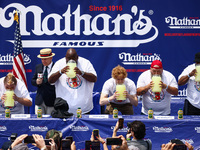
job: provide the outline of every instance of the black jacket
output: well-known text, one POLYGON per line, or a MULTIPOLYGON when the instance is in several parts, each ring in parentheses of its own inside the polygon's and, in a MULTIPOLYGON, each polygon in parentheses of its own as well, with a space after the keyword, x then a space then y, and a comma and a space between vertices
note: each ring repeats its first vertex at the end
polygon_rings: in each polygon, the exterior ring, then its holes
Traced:
MULTIPOLYGON (((44 101, 44 102, 46 106, 50 106, 52 107, 54 106, 54 102, 56 97, 55 91, 55 87, 54 85, 50 85, 48 82, 44 83, 44 79, 41 85, 37 85, 36 82, 37 77, 38 73, 43 73, 43 68, 44 68, 43 64, 38 64, 35 68, 35 72, 32 78, 31 82, 33 86, 37 86, 37 93, 35 99, 35 105, 41 105, 43 101, 44 101)), ((54 64, 55 63, 53 63, 52 68, 54 64)))

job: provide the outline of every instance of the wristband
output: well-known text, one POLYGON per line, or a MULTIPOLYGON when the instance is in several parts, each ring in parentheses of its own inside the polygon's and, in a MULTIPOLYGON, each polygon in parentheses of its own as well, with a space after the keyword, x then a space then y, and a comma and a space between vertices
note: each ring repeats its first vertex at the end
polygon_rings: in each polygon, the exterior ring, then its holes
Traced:
POLYGON ((104 142, 103 140, 102 145, 105 144, 105 140, 104 142))
POLYGON ((81 71, 81 76, 82 76, 86 73, 84 71, 81 71))
POLYGON ((187 76, 190 78, 191 76, 188 74, 187 76))
POLYGON ((108 98, 108 102, 110 103, 109 96, 108 98))
POLYGON ((166 87, 166 91, 168 88, 168 84, 166 87))
POLYGON ((59 73, 62 75, 61 69, 60 71, 59 69, 59 73))
POLYGON ((42 149, 41 147, 41 150, 46 150, 47 148, 45 145, 42 149))
POLYGON ((127 141, 130 141, 131 139, 132 138, 127 138, 127 141))

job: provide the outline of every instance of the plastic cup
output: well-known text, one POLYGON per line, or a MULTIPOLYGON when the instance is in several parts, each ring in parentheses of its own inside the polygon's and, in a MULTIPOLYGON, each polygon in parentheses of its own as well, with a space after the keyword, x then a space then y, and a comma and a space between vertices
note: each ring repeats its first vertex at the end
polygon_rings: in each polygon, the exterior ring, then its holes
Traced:
POLYGON ((126 92, 126 86, 123 84, 118 84, 117 83, 116 88, 117 93, 118 91, 119 97, 115 99, 120 100, 126 100, 126 98, 124 94, 123 94, 125 90, 126 92))
POLYGON ((69 60, 67 64, 68 67, 69 65, 69 69, 67 73, 66 71, 67 76, 70 78, 75 78, 76 76, 76 71, 75 73, 74 69, 76 66, 76 62, 73 60, 69 60))
POLYGON ((161 77, 157 75, 153 75, 155 76, 152 76, 152 80, 154 84, 153 89, 152 87, 152 92, 159 92, 160 93, 162 89, 159 84, 160 84, 161 78, 161 77))
POLYGON ((4 104, 6 107, 14 107, 14 98, 13 100, 14 91, 11 91, 9 90, 5 92, 6 96, 7 96, 5 101, 4 104))

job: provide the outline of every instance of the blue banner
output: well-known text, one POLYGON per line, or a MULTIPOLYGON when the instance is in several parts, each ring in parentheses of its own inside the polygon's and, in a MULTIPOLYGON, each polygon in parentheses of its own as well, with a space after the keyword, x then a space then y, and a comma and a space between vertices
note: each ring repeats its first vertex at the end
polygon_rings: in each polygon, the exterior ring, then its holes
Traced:
MULTIPOLYGON (((106 115, 103 117, 99 115, 85 115, 80 119, 73 117, 66 119, 51 118, 45 117, 39 119, 32 115, 31 118, 14 118, 16 119, 8 118, 3 118, 3 116, 0 116, 0 148, 4 142, 8 141, 12 133, 17 133, 18 135, 25 134, 31 135, 33 134, 37 134, 41 135, 45 138, 46 133, 51 129, 55 129, 62 132, 63 138, 67 136, 73 136, 77 150, 85 150, 85 141, 90 140, 93 129, 99 129, 99 133, 102 139, 107 140, 105 139, 112 136, 114 128, 118 119, 113 119, 111 115, 109 116, 106 115), (19 124, 18 122, 22 122, 19 124)), ((172 119, 147 119, 147 116, 142 115, 140 116, 127 116, 120 116, 124 118, 124 124, 123 128, 117 131, 117 136, 120 135, 126 136, 128 129, 127 123, 132 122, 136 120, 140 120, 145 124, 146 128, 146 134, 145 139, 150 139, 152 142, 152 150, 160 150, 162 144, 166 144, 172 139, 177 138, 184 142, 187 142, 193 146, 195 150, 199 150, 200 148, 199 142, 200 126, 200 116, 184 116, 184 119, 177 119, 177 115, 172 119)), ((29 147, 32 147, 32 149, 39 149, 32 145, 28 144, 29 147)), ((103 150, 102 143, 101 145, 101 150, 103 150)), ((110 144, 107 148, 111 149, 110 144)))
MULTIPOLYGON (((0 9, 0 66, 1 77, 5 75, 12 70, 14 32, 15 26, 13 17, 13 11, 18 9, 20 13, 20 27, 22 38, 23 49, 25 58, 25 64, 28 88, 31 93, 37 89, 31 85, 31 79, 33 75, 36 64, 41 63, 41 60, 37 58, 40 49, 50 47, 56 55, 53 59, 55 61, 65 56, 67 49, 72 47, 76 49, 79 55, 88 59, 92 62, 99 78, 95 84, 94 91, 100 92, 105 81, 111 77, 111 70, 119 64, 127 69, 128 77, 136 83, 139 76, 142 72, 150 68, 151 62, 156 59, 162 60, 164 69, 170 71, 177 79, 179 75, 186 66, 192 63, 196 52, 200 52, 198 43, 200 39, 200 21, 199 16, 200 12, 199 7, 200 1, 192 0, 161 1, 157 0, 152 1, 146 0, 129 0, 103 1, 86 0, 82 1, 76 0, 42 0, 27 1, 21 0, 16 1, 14 0, 1 0, 0 9)), ((185 86, 179 88, 179 93, 178 97, 186 97, 185 86)))

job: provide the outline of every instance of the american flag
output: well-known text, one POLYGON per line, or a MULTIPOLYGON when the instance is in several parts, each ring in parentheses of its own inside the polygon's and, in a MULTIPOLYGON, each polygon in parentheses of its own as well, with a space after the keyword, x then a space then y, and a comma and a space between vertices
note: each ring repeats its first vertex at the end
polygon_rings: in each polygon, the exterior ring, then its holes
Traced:
POLYGON ((14 56, 13 65, 13 69, 12 71, 15 77, 16 77, 25 83, 26 87, 27 85, 26 76, 24 62, 23 48, 22 47, 21 37, 19 25, 19 20, 17 12, 16 11, 14 18, 14 19, 16 22, 16 27, 14 35, 14 56))

